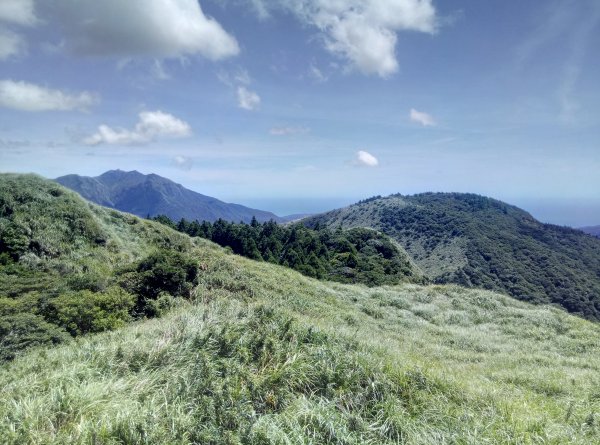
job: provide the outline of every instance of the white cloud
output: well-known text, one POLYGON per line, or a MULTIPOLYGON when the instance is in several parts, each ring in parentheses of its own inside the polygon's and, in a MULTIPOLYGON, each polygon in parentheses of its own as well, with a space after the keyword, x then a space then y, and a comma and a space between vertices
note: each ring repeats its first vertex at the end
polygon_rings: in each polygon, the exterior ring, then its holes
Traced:
POLYGON ((25 26, 29 26, 34 24, 37 22, 34 11, 34 4, 33 0, 2 0, 0 3, 0 22, 4 21, 10 23, 25 26))
POLYGON ((377 158, 371 154, 365 151, 360 150, 356 154, 354 164, 356 165, 370 167, 375 167, 379 165, 379 162, 377 158))
POLYGON ((159 111, 152 112, 141 112, 139 115, 139 120, 134 129, 130 130, 120 128, 114 129, 106 125, 100 125, 96 133, 84 139, 83 143, 87 145, 97 145, 101 144, 120 145, 129 145, 144 144, 152 142, 160 137, 185 137, 191 135, 191 128, 189 124, 177 118, 170 114, 159 111))
POLYGON ((190 157, 178 155, 179 156, 175 156, 172 160, 172 165, 179 169, 186 171, 190 171, 193 166, 193 161, 190 157))
POLYGON ((84 55, 102 55, 168 57, 177 57, 194 54, 199 54, 211 60, 217 60, 239 54, 239 47, 235 38, 226 32, 216 20, 204 14, 197 0, 179 0, 175 1, 155 0, 46 0, 38 5, 46 16, 66 35, 67 47, 76 53, 84 55))
POLYGON ((249 110, 250 111, 255 110, 259 107, 261 100, 258 94, 254 92, 249 90, 242 86, 237 88, 238 102, 238 106, 243 109, 249 110))
POLYGON ((24 52, 26 48, 25 40, 18 34, 6 28, 2 23, 6 23, 11 25, 30 26, 37 22, 34 12, 34 7, 33 0, 0 0, 0 61, 24 52))
POLYGON ((98 100, 97 96, 88 92, 83 92, 76 94, 71 94, 58 90, 50 89, 33 84, 21 81, 17 82, 10 80, 0 80, 0 106, 23 111, 48 111, 53 110, 62 111, 75 110, 84 111, 96 103, 98 100))
POLYGON ((21 37, 17 34, 10 31, 0 29, 0 60, 7 59, 7 58, 18 54, 24 51, 25 47, 25 43, 21 37))
MULTIPOLYGON (((435 33, 437 24, 436 12, 431 0, 278 0, 275 4, 293 12, 301 21, 317 28, 322 34, 325 48, 330 52, 348 60, 351 66, 366 74, 375 74, 384 78, 396 72, 398 67, 395 51, 398 31, 414 31, 435 33)), ((267 2, 261 2, 262 6, 266 8, 267 2)))
POLYGON ((435 126, 436 124, 435 120, 430 114, 423 112, 418 111, 411 108, 409 116, 411 121, 421 124, 423 126, 435 126))
POLYGON ((287 126, 289 127, 274 127, 270 129, 269 133, 274 136, 283 136, 301 134, 305 134, 311 131, 306 127, 293 127, 287 126))

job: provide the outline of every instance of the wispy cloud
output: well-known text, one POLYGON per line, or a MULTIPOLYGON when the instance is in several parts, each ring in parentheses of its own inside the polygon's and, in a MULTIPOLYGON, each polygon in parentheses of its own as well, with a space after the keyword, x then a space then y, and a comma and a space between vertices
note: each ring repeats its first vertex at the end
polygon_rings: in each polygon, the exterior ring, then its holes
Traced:
POLYGON ((188 171, 193 167, 193 162, 192 158, 186 156, 178 155, 179 156, 175 156, 172 160, 172 165, 177 168, 181 170, 188 171))
POLYGON ((430 126, 435 126, 436 123, 433 117, 429 114, 425 112, 418 111, 414 108, 409 111, 409 117, 412 122, 418 123, 425 127, 430 126))
POLYGON ((154 141, 160 137, 164 137, 179 138, 191 135, 191 128, 189 124, 177 118, 170 114, 159 111, 152 112, 143 112, 139 114, 139 120, 134 129, 130 130, 119 128, 114 129, 106 125, 100 125, 96 133, 84 139, 83 143, 87 145, 97 145, 101 144, 118 145, 127 145, 146 144, 154 141))
POLYGON ((6 59, 12 56, 15 56, 24 52, 26 47, 24 39, 19 35, 13 32, 8 30, 3 30, 0 26, 0 60, 6 59))
POLYGON ((152 74, 155 79, 160 80, 167 80, 171 78, 171 77, 162 61, 158 59, 155 59, 151 69, 152 74))
POLYGON ((249 85, 252 83, 252 79, 247 70, 243 68, 238 68, 235 70, 228 70, 222 69, 216 72, 216 75, 219 81, 225 85, 232 88, 237 85, 249 85))
POLYGON ((323 71, 313 64, 309 65, 308 76, 317 82, 321 82, 319 83, 326 82, 329 78, 329 76, 323 73, 323 71))
POLYGON ((310 132, 310 128, 300 126, 300 127, 287 126, 283 127, 274 127, 269 130, 269 134, 275 136, 284 136, 301 134, 305 134, 310 132))
POLYGON ((31 26, 37 23, 37 19, 34 12, 34 5, 33 0, 2 0, 0 3, 0 60, 2 60, 24 53, 27 46, 24 38, 19 34, 7 28, 6 25, 19 26, 31 26))
POLYGON ((519 70, 536 57, 537 53, 553 45, 565 45, 568 52, 561 57, 562 66, 557 66, 557 72, 561 73, 555 96, 559 109, 559 119, 566 123, 573 122, 580 107, 577 97, 577 84, 582 71, 586 53, 590 44, 592 34, 600 22, 600 3, 594 0, 588 1, 580 1, 550 2, 538 16, 538 23, 533 29, 530 35, 516 49, 516 65, 519 70))
POLYGON ((74 93, 76 94, 48 88, 22 81, 0 80, 0 106, 17 110, 34 112, 47 111, 65 111, 74 110, 85 111, 98 102, 98 96, 89 92, 74 93))
POLYGON ((600 21, 600 5, 597 1, 591 4, 591 10, 586 13, 578 23, 572 35, 570 43, 570 53, 566 60, 563 68, 562 79, 557 91, 560 107, 560 119, 564 122, 568 123, 573 121, 580 106, 576 98, 576 86, 583 68, 583 63, 592 33, 600 21))
POLYGON ((255 92, 247 89, 246 87, 240 86, 237 90, 238 102, 238 106, 243 109, 250 111, 253 111, 259 108, 261 101, 260 96, 255 92))
POLYGON ((4 150, 17 150, 31 145, 31 141, 27 140, 14 140, 4 139, 0 138, 0 148, 4 150))

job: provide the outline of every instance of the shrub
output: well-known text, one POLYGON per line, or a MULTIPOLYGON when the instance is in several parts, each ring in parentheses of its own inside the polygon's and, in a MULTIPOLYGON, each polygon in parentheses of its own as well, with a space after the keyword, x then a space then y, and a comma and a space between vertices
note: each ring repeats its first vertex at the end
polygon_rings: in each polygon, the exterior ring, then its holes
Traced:
POLYGON ((135 311, 138 315, 156 316, 155 304, 149 302, 158 299, 162 293, 167 293, 174 297, 180 297, 189 298, 194 287, 198 281, 198 263, 188 255, 176 251, 160 250, 151 254, 132 267, 122 273, 120 282, 123 287, 137 296, 135 311))
POLYGON ((71 337, 63 330, 52 324, 47 322, 40 316, 29 313, 19 313, 17 314, 0 317, 0 362, 14 359, 18 352, 30 347, 45 345, 57 344, 66 341, 71 337))
POLYGON ((118 287, 112 287, 101 293, 97 293, 86 290, 70 293, 62 294, 51 302, 52 317, 56 323, 64 328, 73 335, 79 335, 90 332, 99 332, 114 329, 122 326, 131 319, 130 312, 135 304, 135 297, 118 287))

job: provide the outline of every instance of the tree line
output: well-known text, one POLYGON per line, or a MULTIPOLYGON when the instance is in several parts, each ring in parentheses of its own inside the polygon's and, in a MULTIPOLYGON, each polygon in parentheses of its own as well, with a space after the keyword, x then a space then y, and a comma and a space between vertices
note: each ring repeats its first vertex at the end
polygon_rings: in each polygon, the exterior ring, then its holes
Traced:
POLYGON ((387 284, 396 284, 403 281, 423 281, 416 273, 406 254, 387 236, 373 230, 362 228, 347 230, 338 229, 332 230, 320 226, 310 229, 300 224, 285 226, 272 221, 260 223, 254 217, 250 223, 234 223, 219 219, 213 223, 206 221, 189 221, 185 219, 175 222, 163 214, 152 219, 194 237, 204 238, 230 249, 234 253, 253 259, 289 267, 307 276, 347 283, 360 283, 372 286, 387 284))

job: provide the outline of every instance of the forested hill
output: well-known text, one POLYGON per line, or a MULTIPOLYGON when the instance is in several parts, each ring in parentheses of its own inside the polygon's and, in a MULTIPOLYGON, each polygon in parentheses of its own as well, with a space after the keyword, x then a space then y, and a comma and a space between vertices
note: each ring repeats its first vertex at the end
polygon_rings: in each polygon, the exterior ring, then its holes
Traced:
POLYGON ((210 196, 206 196, 188 189, 170 180, 154 174, 145 175, 136 171, 127 172, 119 170, 111 170, 97 177, 88 177, 76 175, 68 175, 55 179, 58 183, 77 192, 86 199, 98 204, 137 215, 143 217, 164 214, 175 220, 182 219, 215 221, 220 218, 229 221, 238 222, 243 221, 249 223, 254 216, 260 221, 283 221, 285 220, 270 212, 246 207, 238 204, 226 203, 210 196))
POLYGON ((254 218, 250 224, 241 223, 237 224, 219 220, 214 223, 182 220, 176 223, 161 214, 155 220, 191 236, 205 238, 230 249, 235 253, 259 261, 264 261, 289 267, 310 277, 348 283, 359 283, 371 286, 409 282, 422 283, 426 281, 422 274, 409 259, 407 254, 396 242, 385 235, 370 229, 360 228, 345 231, 323 228, 319 230, 311 230, 300 224, 284 226, 271 221, 261 224, 254 218))
POLYGON ((303 221, 309 227, 326 226, 332 228, 370 227, 388 234, 399 242, 415 262, 432 281, 439 283, 451 283, 500 291, 522 300, 538 303, 553 303, 586 318, 600 320, 600 241, 577 230, 541 223, 519 208, 493 199, 472 194, 446 193, 425 193, 411 196, 394 195, 368 199, 351 206, 308 218, 303 221))

